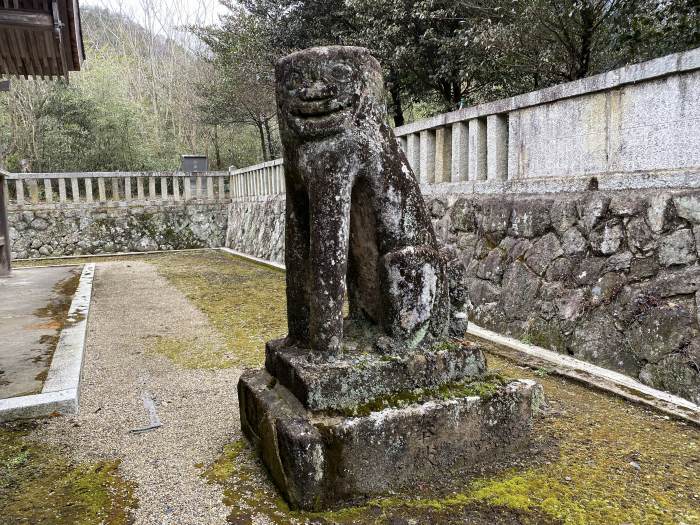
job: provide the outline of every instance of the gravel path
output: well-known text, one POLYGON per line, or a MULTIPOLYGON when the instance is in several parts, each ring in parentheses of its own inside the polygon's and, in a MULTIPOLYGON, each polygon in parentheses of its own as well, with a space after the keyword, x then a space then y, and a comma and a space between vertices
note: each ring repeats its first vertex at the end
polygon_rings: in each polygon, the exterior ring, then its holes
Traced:
POLYGON ((98 264, 88 329, 87 348, 81 391, 81 414, 76 417, 55 419, 39 431, 37 439, 68 445, 79 460, 120 458, 122 475, 136 483, 139 507, 135 512, 136 524, 181 525, 225 524, 228 512, 222 501, 222 492, 218 486, 204 482, 195 464, 209 464, 219 455, 224 445, 240 437, 236 391, 239 370, 191 370, 180 368, 164 357, 147 353, 157 336, 187 339, 195 337, 198 343, 222 345, 223 341, 201 312, 192 306, 183 295, 158 274, 153 266, 140 262, 98 264), (149 420, 142 397, 146 392, 152 396, 163 428, 142 434, 131 434, 130 430, 148 426, 149 420))

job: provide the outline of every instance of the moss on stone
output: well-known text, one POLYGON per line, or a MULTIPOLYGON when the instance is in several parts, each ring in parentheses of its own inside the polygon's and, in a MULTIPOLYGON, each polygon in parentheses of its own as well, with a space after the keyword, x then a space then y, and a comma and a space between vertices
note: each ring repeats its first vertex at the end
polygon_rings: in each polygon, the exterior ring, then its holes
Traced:
POLYGON ((134 495, 135 484, 123 480, 118 473, 119 461, 73 464, 58 447, 33 442, 28 439, 32 424, 0 425, 0 514, 3 525, 24 524, 45 525, 125 525, 131 523, 130 510, 136 506, 134 495))
POLYGON ((360 417, 389 408, 399 408, 424 402, 430 399, 447 400, 477 396, 487 399, 493 396, 507 382, 498 375, 490 374, 484 377, 474 381, 449 383, 441 386, 429 389, 415 389, 376 398, 370 401, 348 409, 335 412, 335 414, 350 417, 360 417))

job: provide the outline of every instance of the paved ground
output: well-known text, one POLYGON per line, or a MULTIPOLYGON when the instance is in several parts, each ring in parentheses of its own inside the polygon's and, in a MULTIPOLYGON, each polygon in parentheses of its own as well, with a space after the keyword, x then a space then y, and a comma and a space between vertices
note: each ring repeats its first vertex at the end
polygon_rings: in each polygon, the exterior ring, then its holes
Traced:
POLYGON ((93 292, 81 393, 81 415, 73 418, 57 418, 42 429, 39 439, 65 444, 74 450, 78 459, 121 458, 121 470, 126 478, 138 484, 136 495, 139 501, 135 516, 137 525, 225 524, 228 511, 222 502, 221 488, 203 481, 198 464, 209 464, 220 454, 224 445, 240 437, 235 387, 239 373, 234 369, 208 371, 180 368, 167 358, 149 353, 156 337, 195 339, 197 345, 221 345, 220 337, 210 326, 206 317, 195 308, 150 265, 139 262, 98 264, 93 292), (163 428, 134 435, 131 430, 148 426, 149 420, 143 401, 144 394, 152 396, 163 428))
POLYGON ((67 311, 70 305, 72 282, 79 273, 79 268, 57 267, 59 268, 16 269, 9 278, 0 278, 0 399, 39 392, 43 386, 44 375, 48 369, 61 327, 61 318, 67 311))

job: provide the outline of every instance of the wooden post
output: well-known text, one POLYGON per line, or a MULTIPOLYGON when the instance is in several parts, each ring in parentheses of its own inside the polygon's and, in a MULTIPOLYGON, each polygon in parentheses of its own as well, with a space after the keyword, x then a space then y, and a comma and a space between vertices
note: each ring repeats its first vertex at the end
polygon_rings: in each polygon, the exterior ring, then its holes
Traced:
POLYGON ((0 276, 6 276, 10 274, 11 268, 11 255, 10 248, 9 225, 7 215, 7 184, 4 173, 0 173, 0 276))

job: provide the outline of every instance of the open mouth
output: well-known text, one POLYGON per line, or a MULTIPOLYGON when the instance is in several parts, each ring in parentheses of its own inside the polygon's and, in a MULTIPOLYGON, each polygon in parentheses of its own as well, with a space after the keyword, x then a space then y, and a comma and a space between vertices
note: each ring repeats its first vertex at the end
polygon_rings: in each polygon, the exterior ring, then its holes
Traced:
POLYGON ((294 106, 290 111, 293 116, 309 120, 322 120, 341 112, 347 108, 347 104, 344 104, 337 101, 324 101, 320 103, 302 103, 294 106))

